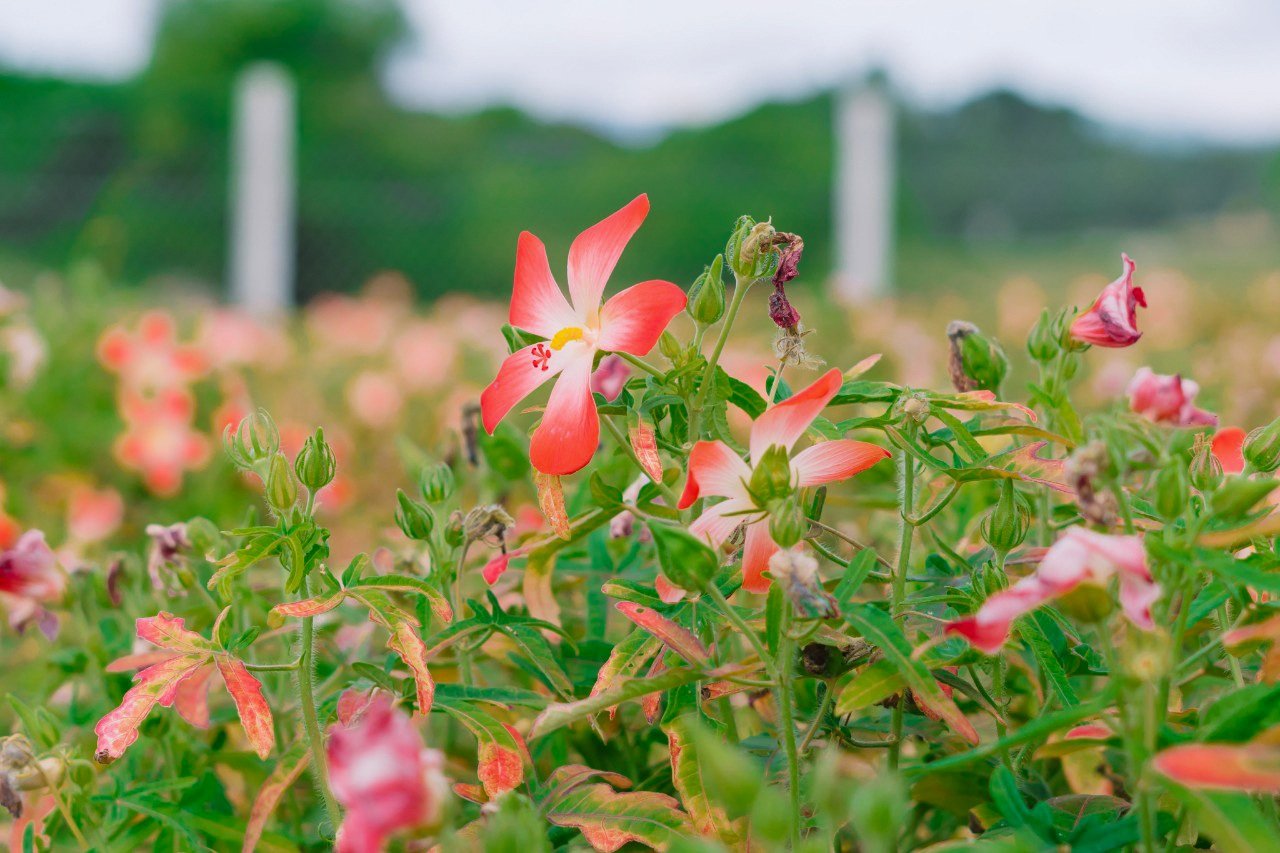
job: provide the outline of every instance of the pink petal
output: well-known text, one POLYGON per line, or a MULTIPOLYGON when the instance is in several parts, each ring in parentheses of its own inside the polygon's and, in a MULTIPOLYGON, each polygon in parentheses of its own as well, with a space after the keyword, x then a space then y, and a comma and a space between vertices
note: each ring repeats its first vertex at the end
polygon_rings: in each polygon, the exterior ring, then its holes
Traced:
POLYGON ((780 549, 772 539, 766 521, 761 521, 747 526, 742 563, 743 571, 743 589, 755 593, 766 593, 771 582, 762 575, 768 568, 770 558, 780 549))
POLYGON ((1154 630, 1155 626, 1152 614, 1152 607, 1161 596, 1161 589, 1157 584, 1126 573, 1120 579, 1119 598, 1122 609, 1129 620, 1140 629, 1149 631, 1154 630))
POLYGON ((944 632, 957 634, 969 641, 971 645, 988 654, 995 654, 1008 639, 1013 621, 1044 603, 1056 594, 1057 590, 1042 582, 1036 576, 1031 576, 986 600, 974 616, 950 622, 944 632))
POLYGON ((798 476, 798 486, 803 487, 844 480, 891 456, 890 452, 875 444, 851 440, 833 440, 816 444, 802 451, 792 459, 792 468, 798 476))
POLYGON ((532 435, 530 447, 530 459, 535 468, 545 474, 560 476, 571 474, 586 466, 591 460, 599 442, 599 423, 594 401, 589 389, 592 360, 588 351, 583 351, 565 365, 563 373, 552 390, 543 419, 532 435))
POLYGON ((655 590, 662 601, 667 604, 673 604, 682 600, 686 596, 686 591, 674 585, 662 575, 658 574, 655 578, 655 590))
POLYGON ((1090 309, 1075 319, 1070 328, 1071 336, 1081 341, 1103 347, 1128 347, 1142 337, 1136 323, 1136 309, 1138 305, 1146 306, 1145 296, 1140 288, 1134 287, 1132 279, 1136 266, 1127 254, 1122 254, 1123 271, 1121 277, 1106 286, 1090 309))
POLYGON ((1153 763, 1158 772, 1187 787, 1265 792, 1271 794, 1280 794, 1280 749, 1252 744, 1185 744, 1167 749, 1154 757, 1153 763))
POLYGON ((806 388, 763 413, 753 424, 750 437, 750 457, 753 462, 759 460, 770 446, 781 445, 789 451, 840 389, 843 379, 839 369, 832 369, 806 388))
POLYGON ((568 257, 568 277, 570 296, 577 314, 586 318, 594 316, 609 278, 624 248, 646 217, 649 207, 647 195, 641 195, 612 215, 579 234, 571 246, 568 257))
POLYGON ((746 498, 746 483, 751 478, 751 470, 743 460, 727 445, 719 441, 698 441, 689 454, 688 467, 689 472, 685 488, 678 505, 679 510, 687 508, 704 495, 746 498))
POLYGON ((684 309, 688 297, 683 290, 670 282, 654 280, 637 284, 620 292, 608 300, 601 313, 601 334, 598 348, 608 351, 620 351, 639 356, 647 355, 657 343, 660 336, 675 315, 684 309))
POLYGON ((534 235, 526 231, 519 234, 512 296, 508 320, 512 326, 549 338, 565 327, 578 326, 582 322, 568 303, 551 273, 544 244, 534 235))
POLYGON ((483 425, 491 434, 498 424, 513 407, 547 381, 559 374, 570 360, 565 350, 554 351, 544 342, 524 348, 512 354, 505 359, 495 379, 481 394, 481 405, 483 425))
POLYGON ((740 526, 750 517, 744 513, 752 509, 752 504, 748 500, 734 498, 724 501, 709 507, 688 527, 691 534, 704 538, 714 548, 718 549, 732 534, 740 526))

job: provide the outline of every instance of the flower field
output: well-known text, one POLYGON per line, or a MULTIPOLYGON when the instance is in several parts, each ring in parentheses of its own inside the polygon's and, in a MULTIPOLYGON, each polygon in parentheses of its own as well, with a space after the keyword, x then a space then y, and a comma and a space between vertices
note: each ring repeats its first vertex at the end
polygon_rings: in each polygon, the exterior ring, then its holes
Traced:
POLYGON ((925 296, 843 308, 805 280, 804 236, 744 215, 684 283, 614 281, 613 269, 650 212, 642 195, 559 246, 524 231, 515 241, 508 305, 451 296, 419 311, 404 279, 380 274, 357 295, 321 296, 284 321, 262 321, 179 290, 130 301, 88 264, 0 298, 0 604, 5 703, 0 708, 0 819, 11 850, 951 850, 1280 850, 1280 623, 1279 482, 1280 271, 1255 275, 1227 295, 1134 250, 1059 288, 1023 276, 992 283, 989 307, 925 296))

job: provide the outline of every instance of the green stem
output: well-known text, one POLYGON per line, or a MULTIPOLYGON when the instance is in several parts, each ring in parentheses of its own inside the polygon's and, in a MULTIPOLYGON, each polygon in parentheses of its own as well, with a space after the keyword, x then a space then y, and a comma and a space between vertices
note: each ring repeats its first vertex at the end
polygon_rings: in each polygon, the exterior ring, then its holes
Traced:
MULTIPOLYGON (((455 618, 461 619, 463 612, 463 603, 462 580, 466 557, 472 542, 468 539, 461 547, 455 569, 455 574, 453 588, 453 607, 455 618)), ((469 687, 473 685, 473 672, 470 651, 465 644, 458 643, 455 652, 458 659, 460 677, 463 685, 469 687)))
POLYGON ((833 704, 835 696, 835 692, 830 684, 825 684, 823 697, 802 742, 799 747, 799 752, 802 757, 806 754, 816 734, 822 726, 823 720, 833 704))
MULTIPOLYGON (((329 788, 327 762, 323 737, 320 729, 314 694, 314 617, 306 617, 301 620, 298 677, 300 711, 311 755, 310 766, 317 790, 324 805, 329 819, 335 832, 341 824, 342 814, 329 788)), ((304 599, 310 597, 310 580, 304 577, 301 595, 304 599)))
MULTIPOLYGON (((646 470, 628 440, 611 418, 605 417, 600 419, 607 430, 619 446, 628 456, 641 472, 647 474, 646 470)), ((678 497, 674 491, 663 482, 654 482, 670 506, 674 508, 678 502, 678 497)))
POLYGON ((790 837, 792 850, 798 850, 800 843, 802 819, 799 755, 795 731, 794 715, 795 697, 793 681, 793 669, 795 649, 795 641, 790 635, 791 609, 789 604, 784 604, 781 625, 777 664, 775 665, 776 695, 779 708, 779 725, 787 760, 788 784, 791 816, 790 837))
MULTIPOLYGON (((898 556, 891 587, 890 612, 901 628, 906 616, 902 611, 905 600, 907 574, 915 528, 911 520, 914 501, 914 483, 915 477, 914 456, 904 453, 899 455, 899 481, 901 500, 898 556)), ((891 720, 891 742, 889 748, 888 761, 890 769, 897 769, 900 760, 903 723, 903 698, 893 708, 891 720)))
POLYGON ((665 378, 665 373, 641 358, 621 351, 614 353, 626 361, 646 372, 660 379, 665 378))
POLYGON ((701 414, 721 355, 746 293, 757 279, 746 281, 735 274, 735 289, 724 321, 699 385, 697 395, 690 410, 689 427, 689 440, 694 443, 701 438, 700 428, 701 414))

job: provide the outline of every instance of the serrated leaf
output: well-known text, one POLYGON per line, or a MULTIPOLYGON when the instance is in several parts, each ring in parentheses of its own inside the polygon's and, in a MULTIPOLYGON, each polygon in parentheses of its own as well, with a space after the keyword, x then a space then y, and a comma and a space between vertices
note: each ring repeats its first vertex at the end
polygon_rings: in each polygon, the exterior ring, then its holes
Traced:
POLYGON ((669 648, 678 654, 691 664, 698 666, 707 665, 710 660, 710 655, 703 643, 687 629, 664 617, 657 611, 626 601, 615 604, 616 609, 638 626, 658 638, 669 648))
POLYGON ((846 715, 877 703, 902 690, 907 685, 894 663, 887 659, 882 659, 869 665, 859 672, 852 674, 848 681, 841 689, 835 705, 836 715, 846 715))
POLYGON ((523 780, 524 755, 525 749, 522 741, 512 728, 501 723, 474 703, 440 696, 434 706, 457 720, 470 731, 477 740, 477 754, 478 776, 486 794, 491 800, 519 786, 523 780))
POLYGON ((664 850, 677 838, 691 832, 688 818, 673 798, 656 792, 617 792, 607 784, 599 783, 575 788, 549 805, 546 810, 547 819, 556 825, 577 828, 597 852, 611 853, 630 843, 639 843, 656 850, 664 850))
POLYGON ((259 790, 251 807, 243 838, 242 853, 251 853, 256 849, 267 822, 282 797, 301 775, 308 766, 310 759, 310 753, 304 742, 300 742, 288 751, 276 765, 259 790))

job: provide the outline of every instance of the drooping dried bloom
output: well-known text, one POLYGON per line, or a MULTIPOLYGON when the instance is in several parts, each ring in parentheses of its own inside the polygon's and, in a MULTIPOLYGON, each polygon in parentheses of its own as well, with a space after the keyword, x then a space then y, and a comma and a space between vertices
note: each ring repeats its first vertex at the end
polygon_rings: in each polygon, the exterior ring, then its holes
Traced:
POLYGON ((785 366, 797 366, 809 369, 815 369, 822 366, 825 362, 820 358, 809 353, 804 343, 804 338, 814 330, 806 330, 797 325, 792 327, 780 329, 774 340, 773 345, 775 355, 781 364, 785 366))
POLYGON ((742 524, 747 524, 743 558, 744 588, 753 592, 766 591, 770 583, 763 575, 773 554, 780 550, 770 534, 767 508, 758 504, 759 494, 753 495, 747 485, 764 480, 763 463, 781 460, 783 488, 799 488, 844 480, 889 457, 889 451, 870 443, 844 439, 820 442, 791 457, 789 452, 843 385, 840 370, 832 369, 808 387, 763 413, 752 425, 749 443, 749 462, 744 461, 729 446, 719 441, 700 441, 691 449, 688 480, 677 508, 685 509, 704 496, 725 497, 724 501, 706 508, 689 528, 692 533, 706 539, 713 548, 720 548, 742 524))
POLYGON ((1128 389, 1131 410, 1155 422, 1177 426, 1217 426, 1218 416, 1194 406, 1194 401, 1200 390, 1197 383, 1177 375, 1157 374, 1148 367, 1142 367, 1135 374, 1128 389))
POLYGON ((1123 271, 1120 277, 1106 286, 1092 306, 1085 312, 1075 319, 1070 328, 1070 336, 1079 342, 1105 347, 1127 347, 1137 342, 1142 335, 1137 326, 1136 307, 1147 305, 1142 289, 1134 286, 1132 279, 1136 266, 1127 254, 1122 254, 1123 271))
POLYGON ((649 353, 672 318, 686 307, 686 295, 680 287, 666 281, 646 281, 624 290, 600 305, 607 281, 628 241, 648 214, 648 198, 642 195, 614 214, 580 234, 570 247, 568 265, 570 300, 566 300, 550 271, 544 245, 529 232, 522 232, 518 242, 514 288, 509 317, 511 325, 547 338, 507 356, 496 377, 480 396, 484 427, 491 432, 513 407, 547 381, 558 376, 542 420, 531 438, 530 458, 534 467, 547 475, 567 475, 582 469, 594 455, 599 439, 599 421, 590 389, 593 362, 597 352, 624 352, 641 357, 649 353))
POLYGON ((390 695, 379 693, 347 726, 335 725, 330 730, 327 749, 332 792, 346 812, 338 834, 336 848, 341 853, 373 853, 384 850, 388 839, 399 831, 433 825, 439 819, 447 788, 443 773, 443 754, 423 748, 421 739, 409 716, 392 706, 390 695))
POLYGON ((35 621, 48 636, 56 634, 57 622, 42 606, 60 599, 66 587, 66 577, 58 565, 56 557, 46 542, 42 531, 30 530, 20 536, 13 545, 0 552, 0 597, 7 608, 11 627, 19 631, 35 621))
POLYGON ((463 529, 467 539, 497 548, 504 547, 507 532, 516 522, 500 505, 482 505, 474 508, 467 513, 463 520, 463 529))
POLYGON ((1113 524, 1118 510, 1118 506, 1114 495, 1102 486, 1109 470, 1110 458, 1106 445, 1098 441, 1092 441, 1081 446, 1063 463, 1063 478, 1067 487, 1076 494, 1080 513, 1087 521, 1104 527, 1113 524))
POLYGON ((185 523, 179 522, 171 525, 151 524, 146 526, 145 533, 152 540, 148 551, 147 570, 154 589, 165 591, 169 596, 186 596, 185 586, 177 576, 186 567, 186 556, 192 547, 185 523))
POLYGON ((987 599, 975 615, 951 622, 945 630, 959 635, 984 652, 996 653, 1008 639, 1014 620, 1052 599, 1065 595, 1083 584, 1106 586, 1112 578, 1119 578, 1119 598, 1122 609, 1129 621, 1142 630, 1154 630, 1151 608, 1161 593, 1147 566, 1142 537, 1101 534, 1081 527, 1073 527, 1048 550, 1035 573, 987 599))
POLYGON ((818 572, 818 561, 801 547, 778 550, 770 559, 768 565, 773 579, 780 584, 796 612, 806 618, 827 619, 839 615, 835 599, 822 588, 818 572))

